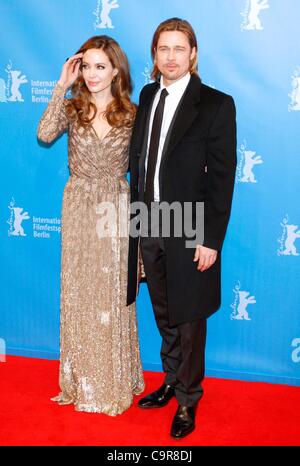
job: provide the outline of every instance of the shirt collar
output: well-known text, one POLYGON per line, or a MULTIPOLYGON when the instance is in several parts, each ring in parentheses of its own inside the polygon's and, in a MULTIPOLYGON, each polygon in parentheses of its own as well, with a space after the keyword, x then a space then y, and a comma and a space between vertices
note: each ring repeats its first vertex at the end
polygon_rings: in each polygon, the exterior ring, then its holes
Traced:
POLYGON ((163 76, 161 76, 160 83, 160 90, 164 89, 165 87, 167 90, 169 95, 178 95, 183 94, 190 80, 191 74, 188 72, 185 76, 180 79, 167 87, 163 84, 163 76))

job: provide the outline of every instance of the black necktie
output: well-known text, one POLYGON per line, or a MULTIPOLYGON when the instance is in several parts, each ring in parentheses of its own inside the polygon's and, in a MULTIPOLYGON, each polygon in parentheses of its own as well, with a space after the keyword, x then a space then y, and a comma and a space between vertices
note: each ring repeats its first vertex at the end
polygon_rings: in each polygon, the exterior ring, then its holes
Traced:
POLYGON ((155 111, 153 121, 150 141, 149 148, 147 170, 146 178, 145 195, 145 202, 148 203, 154 201, 154 178, 156 167, 159 145, 160 136, 164 110, 165 103, 165 99, 168 94, 167 90, 164 88, 161 92, 159 101, 155 111))

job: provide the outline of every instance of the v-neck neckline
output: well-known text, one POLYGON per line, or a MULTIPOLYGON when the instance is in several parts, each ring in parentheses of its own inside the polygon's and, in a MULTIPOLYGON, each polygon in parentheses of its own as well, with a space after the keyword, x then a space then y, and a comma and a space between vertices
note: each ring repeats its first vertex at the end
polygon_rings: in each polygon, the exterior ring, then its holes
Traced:
POLYGON ((97 133, 95 129, 91 123, 91 127, 95 135, 99 142, 103 142, 111 132, 113 130, 114 126, 111 126, 107 133, 100 139, 100 138, 97 133))

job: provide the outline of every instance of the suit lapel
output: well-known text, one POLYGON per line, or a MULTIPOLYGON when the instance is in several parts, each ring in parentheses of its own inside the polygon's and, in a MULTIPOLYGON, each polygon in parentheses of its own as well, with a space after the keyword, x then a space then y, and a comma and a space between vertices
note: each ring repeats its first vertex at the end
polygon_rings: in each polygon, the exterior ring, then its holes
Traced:
POLYGON ((141 142, 140 149, 142 149, 145 144, 145 132, 150 130, 149 129, 149 124, 152 105, 155 95, 159 87, 159 83, 153 83, 146 94, 143 99, 143 103, 141 104, 141 108, 143 112, 144 117, 140 127, 141 131, 141 142))
POLYGON ((163 151, 163 157, 165 157, 175 148, 200 112, 197 106, 200 100, 201 82, 199 76, 192 75, 189 83, 176 111, 169 130, 170 134, 167 135, 166 142, 163 151))
MULTIPOLYGON (((161 177, 164 163, 167 157, 180 141, 199 113, 198 105, 200 99, 201 81, 198 76, 192 75, 190 81, 173 117, 164 145, 159 176, 161 186, 161 177)), ((155 83, 149 90, 143 101, 141 117, 137 123, 138 125, 137 136, 139 164, 139 192, 142 197, 143 191, 145 172, 145 162, 147 151, 147 146, 149 131, 149 126, 152 104, 156 93, 159 87, 159 83, 155 83)))
POLYGON ((144 116, 140 126, 141 130, 141 136, 138 156, 139 158, 139 191, 141 196, 143 196, 143 191, 145 172, 145 162, 147 151, 147 147, 149 131, 149 126, 152 107, 153 101, 155 97, 157 91, 159 87, 159 83, 155 83, 152 88, 150 92, 145 97, 143 103, 143 108, 144 116))
POLYGON ((140 169, 143 163, 144 163, 147 151, 148 136, 149 134, 150 119, 152 107, 152 105, 157 89, 157 87, 154 92, 153 92, 147 96, 147 100, 144 105, 144 109, 145 115, 143 124, 142 129, 142 136, 140 150, 139 159, 140 169))

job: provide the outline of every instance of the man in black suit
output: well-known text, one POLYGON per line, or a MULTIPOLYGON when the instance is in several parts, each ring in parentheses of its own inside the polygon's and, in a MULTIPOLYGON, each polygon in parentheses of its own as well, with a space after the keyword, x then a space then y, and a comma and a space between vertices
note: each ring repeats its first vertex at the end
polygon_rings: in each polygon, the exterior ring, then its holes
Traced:
POLYGON ((139 407, 146 409, 163 407, 174 395, 178 402, 178 408, 172 423, 171 436, 177 438, 184 437, 194 430, 196 406, 203 394, 201 383, 204 377, 206 330, 206 319, 219 309, 221 290, 220 279, 221 251, 230 215, 236 165, 236 135, 235 106, 232 97, 203 84, 197 73, 197 40, 191 25, 185 20, 173 18, 160 24, 153 37, 152 54, 154 65, 152 76, 155 82, 144 87, 140 95, 140 101, 133 132, 130 153, 131 202, 144 202, 149 209, 149 216, 141 218, 141 232, 139 237, 130 235, 128 278, 128 305, 135 300, 138 280, 138 251, 140 247, 147 282, 156 320, 162 339, 161 357, 165 376, 164 384, 157 390, 139 401, 139 407), (200 220, 196 208, 197 203, 204 203, 204 239, 192 249, 187 246, 187 237, 184 231, 180 238, 174 234, 174 225, 167 237, 160 231, 150 237, 150 224, 156 212, 164 202, 171 204, 176 202, 184 208, 184 202, 192 206, 191 224, 195 225, 200 220))

